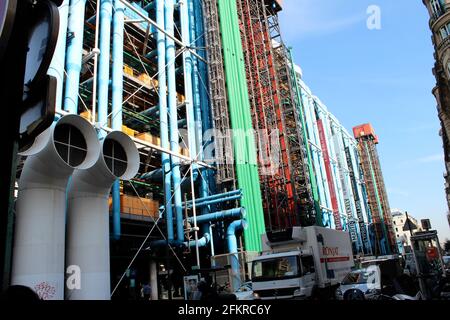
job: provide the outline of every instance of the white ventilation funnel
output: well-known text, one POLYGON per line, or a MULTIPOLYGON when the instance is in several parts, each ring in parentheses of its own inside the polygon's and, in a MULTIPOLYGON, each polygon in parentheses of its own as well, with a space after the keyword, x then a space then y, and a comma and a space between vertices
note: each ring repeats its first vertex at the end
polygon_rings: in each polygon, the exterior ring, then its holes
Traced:
POLYGON ((133 141, 124 133, 116 131, 108 134, 102 142, 101 153, 95 165, 87 170, 76 170, 72 178, 68 196, 68 214, 66 263, 67 267, 75 265, 80 268, 81 275, 80 284, 75 277, 73 287, 66 287, 66 299, 75 300, 109 300, 111 292, 110 287, 109 215, 109 196, 112 185, 116 179, 128 180, 133 178, 139 170, 139 153, 133 141))
POLYGON ((16 214, 11 285, 22 285, 27 286, 36 291, 44 300, 62 300, 64 295, 64 275, 65 227, 66 189, 69 178, 75 169, 86 169, 94 165, 98 158, 100 151, 100 146, 95 129, 84 119, 76 115, 67 115, 57 121, 37 138, 34 144, 26 151, 20 154, 27 156, 19 182, 19 189, 16 207, 16 214))

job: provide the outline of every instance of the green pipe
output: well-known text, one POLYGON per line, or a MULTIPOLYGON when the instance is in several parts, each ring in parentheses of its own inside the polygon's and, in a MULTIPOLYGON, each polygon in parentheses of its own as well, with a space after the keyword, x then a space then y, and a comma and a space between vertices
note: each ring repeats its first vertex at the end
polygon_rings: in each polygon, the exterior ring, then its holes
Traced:
POLYGON ((243 52, 238 19, 236 1, 218 1, 219 16, 224 53, 224 61, 231 122, 234 137, 233 142, 236 166, 237 181, 240 189, 244 192, 241 205, 247 209, 249 227, 244 233, 246 251, 261 251, 261 235, 265 233, 265 227, 259 176, 257 160, 256 145, 254 137, 246 77, 243 52))
POLYGON ((289 48, 289 56, 291 67, 291 72, 293 80, 297 103, 296 106, 299 112, 302 124, 302 129, 303 137, 307 152, 308 167, 311 186, 313 197, 314 205, 316 213, 316 225, 323 226, 323 220, 317 181, 316 180, 311 152, 308 141, 309 141, 306 129, 306 123, 303 110, 304 106, 303 105, 301 93, 298 83, 297 75, 295 71, 295 66, 293 60, 292 48, 289 48))

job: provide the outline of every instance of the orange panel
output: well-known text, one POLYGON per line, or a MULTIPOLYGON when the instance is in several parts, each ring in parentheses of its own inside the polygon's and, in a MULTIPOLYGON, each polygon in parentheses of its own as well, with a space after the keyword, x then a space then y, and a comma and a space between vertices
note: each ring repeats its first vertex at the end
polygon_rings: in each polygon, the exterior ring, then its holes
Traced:
POLYGON ((353 132, 356 139, 357 139, 361 137, 371 136, 378 140, 376 135, 375 132, 375 131, 370 123, 367 123, 353 128, 353 132))

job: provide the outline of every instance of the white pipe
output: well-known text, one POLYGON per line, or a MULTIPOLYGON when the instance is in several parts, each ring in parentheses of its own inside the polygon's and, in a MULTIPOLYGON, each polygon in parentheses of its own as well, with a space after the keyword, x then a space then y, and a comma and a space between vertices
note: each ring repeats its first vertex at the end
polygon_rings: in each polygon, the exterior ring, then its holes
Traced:
POLYGON ((25 152, 21 154, 28 156, 20 178, 18 199, 16 207, 15 237, 13 250, 12 285, 24 285, 36 291, 44 300, 62 300, 64 293, 64 264, 66 189, 69 178, 75 169, 86 169, 93 166, 98 157, 100 149, 96 132, 89 122, 76 115, 68 115, 63 117, 38 137, 33 145, 25 152), (83 157, 77 158, 69 157, 69 163, 61 157, 56 148, 55 141, 55 130, 64 130, 68 133, 70 128, 75 128, 80 131, 86 144, 87 154, 83 157))
POLYGON ((76 170, 72 177, 72 181, 68 194, 68 215, 67 232, 66 263, 67 267, 74 265, 80 267, 81 277, 80 286, 66 287, 66 299, 73 300, 109 300, 111 295, 110 284, 109 216, 109 206, 108 201, 111 188, 116 179, 128 180, 133 178, 139 170, 139 154, 135 145, 129 137, 122 132, 114 131, 106 136, 101 142, 102 147, 100 155, 95 165, 87 170, 76 170), (126 156, 126 163, 123 170, 119 170, 113 164, 108 166, 107 161, 109 153, 107 143, 112 141, 121 146, 126 156))

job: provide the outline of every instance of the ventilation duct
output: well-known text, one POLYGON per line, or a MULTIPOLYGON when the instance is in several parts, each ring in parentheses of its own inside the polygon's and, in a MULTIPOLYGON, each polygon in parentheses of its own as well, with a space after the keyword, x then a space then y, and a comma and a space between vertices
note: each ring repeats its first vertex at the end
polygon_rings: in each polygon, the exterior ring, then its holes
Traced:
POLYGON ((111 188, 116 179, 128 180, 134 177, 139 169, 139 156, 137 148, 130 138, 121 132, 115 131, 106 136, 101 143, 102 147, 100 155, 95 165, 87 170, 78 170, 74 173, 68 195, 68 214, 66 262, 68 267, 73 265, 80 268, 81 276, 80 286, 71 288, 66 287, 66 299, 73 300, 110 300, 110 292, 109 207, 108 201, 111 188))
POLYGON ((67 115, 54 122, 52 126, 37 137, 35 143, 26 151, 20 155, 27 156, 19 182, 19 190, 16 208, 15 236, 13 250, 12 285, 23 285, 35 290, 44 300, 62 300, 64 293, 64 273, 66 189, 69 178, 75 169, 87 169, 94 165, 100 152, 100 148, 96 132, 89 122, 77 115, 67 115))

